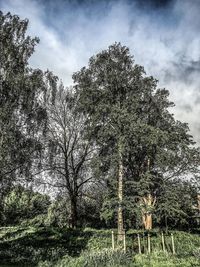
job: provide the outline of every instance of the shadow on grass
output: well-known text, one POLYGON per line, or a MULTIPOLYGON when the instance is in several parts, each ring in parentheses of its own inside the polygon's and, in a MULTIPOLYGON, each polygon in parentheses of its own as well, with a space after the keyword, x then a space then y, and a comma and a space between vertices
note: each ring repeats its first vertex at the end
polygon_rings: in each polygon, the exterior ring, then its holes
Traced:
POLYGON ((79 256, 82 250, 86 248, 88 241, 93 234, 93 233, 89 231, 85 232, 81 230, 60 229, 56 228, 41 227, 37 228, 32 228, 31 227, 32 231, 28 231, 31 229, 19 229, 17 232, 16 228, 13 233, 9 227, 9 232, 4 234, 2 238, 0 238, 0 264, 22 264, 29 264, 28 266, 33 265, 40 261, 46 260, 50 260, 55 261, 63 256, 67 254, 71 256, 79 256))

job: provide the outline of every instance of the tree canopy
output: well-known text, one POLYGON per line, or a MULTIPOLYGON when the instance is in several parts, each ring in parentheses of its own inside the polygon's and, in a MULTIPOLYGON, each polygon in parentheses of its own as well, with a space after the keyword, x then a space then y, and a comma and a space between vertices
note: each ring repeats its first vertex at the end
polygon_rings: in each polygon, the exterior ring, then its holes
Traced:
MULTIPOLYGON (((153 221, 158 225, 185 225, 194 222, 194 217, 197 210, 196 203, 199 187, 199 151, 191 135, 187 124, 176 120, 169 108, 175 106, 169 99, 169 91, 158 87, 158 82, 154 77, 146 75, 143 67, 136 64, 128 48, 118 43, 114 43, 106 49, 91 57, 87 66, 73 74, 74 86, 66 88, 52 72, 31 68, 28 62, 39 40, 26 35, 28 20, 21 20, 18 16, 9 14, 4 15, 1 11, 0 16, 0 56, 1 60, 0 79, 0 164, 1 204, 8 218, 13 211, 16 201, 20 201, 16 212, 27 213, 29 206, 28 193, 40 189, 41 184, 53 188, 53 203, 45 196, 43 214, 48 214, 47 221, 62 224, 65 217, 68 226, 72 227, 95 224, 114 227, 117 223, 120 236, 127 227, 143 227, 149 231, 153 226, 153 221), (24 199, 18 200, 20 192, 24 199), (61 219, 57 219, 55 214, 59 214, 61 219)), ((33 216, 39 215, 33 211, 33 216)))
MULTIPOLYGON (((118 191, 118 200, 119 204, 118 215, 118 227, 119 225, 119 215, 119 210, 122 203, 122 194, 136 200, 143 199, 145 205, 147 205, 147 198, 154 198, 160 195, 167 182, 171 179, 171 183, 179 177, 184 177, 184 175, 194 175, 198 173, 199 159, 199 150, 193 147, 194 143, 187 124, 177 121, 169 111, 169 107, 174 105, 168 100, 169 92, 165 89, 161 89, 157 88, 157 80, 152 77, 147 77, 142 66, 135 64, 128 48, 118 43, 116 43, 105 50, 90 58, 88 67, 84 67, 78 72, 73 75, 75 86, 79 100, 80 110, 86 114, 88 118, 88 127, 91 134, 100 147, 100 155, 105 166, 107 175, 111 176, 114 180, 114 186, 118 191), (118 183, 116 178, 118 175, 118 183)), ((145 209, 144 213, 150 213, 145 209)))
POLYGON ((40 156, 42 144, 41 143, 43 132, 45 128, 46 113, 44 104, 47 88, 50 86, 52 90, 52 97, 55 92, 55 88, 54 84, 57 79, 49 72, 44 72, 39 69, 34 69, 30 68, 28 61, 35 49, 35 45, 39 42, 39 38, 32 38, 26 35, 28 24, 28 20, 22 20, 16 15, 12 15, 8 12, 5 16, 1 11, 0 16, 0 56, 1 60, 0 79, 0 141, 1 145, 0 156, 0 178, 3 184, 7 184, 12 183, 17 174, 18 178, 22 175, 28 179, 31 173, 33 161, 40 156))

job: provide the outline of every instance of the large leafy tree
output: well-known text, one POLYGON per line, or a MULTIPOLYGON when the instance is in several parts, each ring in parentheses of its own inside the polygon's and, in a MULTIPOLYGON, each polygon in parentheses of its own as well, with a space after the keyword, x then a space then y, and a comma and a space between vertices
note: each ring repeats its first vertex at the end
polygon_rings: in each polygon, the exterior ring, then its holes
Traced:
MULTIPOLYGON (((89 63, 89 67, 81 69, 81 71, 74 74, 73 76, 80 99, 79 99, 81 107, 89 115, 92 134, 102 148, 102 153, 109 155, 110 164, 108 164, 108 170, 113 172, 112 175, 117 175, 118 184, 117 188, 118 192, 118 232, 119 236, 123 234, 124 229, 123 222, 122 204, 123 200, 123 194, 124 174, 125 170, 124 165, 126 145, 129 138, 129 132, 132 132, 135 126, 138 104, 139 100, 142 96, 142 89, 145 89, 144 79, 142 78, 143 70, 140 66, 133 65, 133 60, 129 53, 128 48, 124 47, 119 44, 115 44, 106 50, 91 58, 89 63)), ((154 82, 151 78, 146 80, 146 82, 153 86, 154 82)))
POLYGON ((26 31, 28 26, 28 20, 21 20, 18 16, 8 13, 4 15, 1 11, 0 13, 0 89, 0 173, 1 193, 12 184, 16 177, 24 177, 29 178, 33 167, 33 161, 39 163, 39 158, 42 146, 41 141, 45 127, 46 113, 44 105, 47 88, 55 89, 56 78, 49 72, 44 73, 38 69, 31 69, 28 64, 28 60, 34 51, 35 45, 39 42, 38 38, 32 38, 26 35, 26 31))
POLYGON ((100 167, 107 176, 108 185, 117 190, 118 206, 118 229, 119 237, 123 232, 124 224, 123 211, 123 207, 127 199, 131 200, 131 203, 135 202, 137 207, 140 207, 144 222, 150 230, 152 223, 152 211, 156 203, 156 195, 159 195, 160 189, 165 180, 172 180, 176 177, 197 171, 199 155, 197 149, 191 147, 193 144, 192 138, 188 133, 188 126, 174 119, 173 115, 169 113, 168 108, 174 105, 168 99, 168 91, 164 89, 157 89, 157 81, 152 77, 146 76, 143 68, 135 64, 128 48, 118 43, 116 43, 105 50, 90 58, 88 67, 84 67, 78 72, 73 75, 76 90, 79 97, 79 107, 86 114, 88 118, 87 122, 90 133, 99 146, 99 154, 101 161, 100 167))

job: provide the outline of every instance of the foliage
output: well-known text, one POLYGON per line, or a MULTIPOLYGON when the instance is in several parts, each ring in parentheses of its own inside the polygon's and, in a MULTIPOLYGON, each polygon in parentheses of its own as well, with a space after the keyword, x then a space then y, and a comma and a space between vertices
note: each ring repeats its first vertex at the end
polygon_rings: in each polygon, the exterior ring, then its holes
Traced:
POLYGON ((38 193, 35 192, 30 189, 25 189, 24 187, 20 186, 16 186, 4 197, 3 202, 3 208, 4 224, 9 225, 15 225, 21 223, 33 225, 39 223, 39 225, 43 219, 44 221, 44 215, 47 214, 47 210, 49 205, 50 205, 50 200, 49 196, 38 193))
MULTIPOLYGON (((156 206, 147 210, 141 206, 141 200, 150 195, 159 207, 159 212, 172 217, 172 209, 165 212, 170 207, 167 203, 167 198, 174 200, 174 215, 184 216, 181 205, 176 205, 176 200, 179 196, 178 190, 170 190, 171 186, 177 188, 186 175, 197 178, 200 154, 198 149, 194 147, 194 143, 187 124, 176 120, 169 110, 174 104, 168 100, 169 92, 165 89, 157 88, 157 82, 156 78, 146 76, 144 69, 136 64, 128 48, 116 43, 90 58, 88 66, 73 74, 77 96, 79 100, 79 110, 86 115, 86 124, 89 132, 98 148, 99 158, 96 163, 94 173, 99 175, 104 181, 108 189, 102 214, 106 221, 115 220, 116 210, 119 204, 123 209, 126 225, 130 227, 132 223, 136 224, 136 214, 142 217, 144 212, 155 215, 156 206), (120 190, 119 171, 121 174, 122 192, 120 190), (121 200, 117 199, 120 193, 121 200)), ((194 185, 199 187, 199 182, 194 185)), ((190 203, 192 206, 193 199, 190 203)))
POLYGON ((194 227, 197 227, 197 223, 194 218, 196 210, 194 208, 196 204, 197 200, 197 192, 195 187, 189 182, 174 181, 174 183, 170 183, 164 187, 163 186, 162 194, 160 194, 158 206, 157 204, 155 212, 155 217, 156 221, 159 226, 165 226, 166 230, 169 226, 172 230, 172 228, 177 228, 182 229, 180 228, 190 229, 194 227))
MULTIPOLYGON (((133 252, 133 259, 130 258, 130 252, 126 255, 118 253, 119 254, 110 252, 111 244, 111 230, 97 230, 89 228, 82 230, 76 230, 62 229, 50 227, 5 227, 0 229, 0 261, 7 264, 12 263, 18 264, 23 262, 25 265, 27 262, 30 266, 39 262, 45 266, 56 266, 56 261, 58 266, 69 266, 65 264, 75 264, 82 267, 84 265, 78 265, 79 264, 86 261, 90 264, 101 261, 116 265, 121 262, 122 266, 130 266, 127 264, 142 264, 143 261, 146 265, 149 260, 148 255, 136 255, 138 250, 137 243, 137 231, 134 230, 127 233, 127 251, 133 252), (135 234, 135 244, 133 248, 133 234, 135 234), (48 263, 44 263, 48 258, 49 262, 48 263)), ((157 264, 158 260, 162 264, 166 263, 167 259, 173 263, 173 264, 181 262, 189 265, 190 261, 194 263, 199 261, 199 254, 198 250, 200 243, 200 239, 198 234, 191 234, 184 232, 173 232, 174 236, 176 252, 176 256, 172 257, 170 247, 170 235, 166 237, 166 245, 168 249, 169 255, 165 257, 162 251, 162 247, 160 233, 155 231, 152 235, 151 241, 153 250, 151 256, 151 262, 157 264)), ((116 232, 116 228, 112 230, 116 232)), ((102 265, 96 265, 100 267, 102 265)))
POLYGON ((81 251, 85 249, 88 241, 92 234, 92 231, 85 232, 78 230, 63 229, 50 227, 27 227, 18 226, 14 227, 6 227, 0 228, 0 262, 3 264, 27 264, 30 266, 39 262, 48 259, 55 262, 59 260, 63 256, 67 254, 70 256, 75 256, 80 255, 81 251))
POLYGON ((157 251, 150 255, 141 255, 143 256, 138 255, 134 258, 134 262, 132 266, 143 267, 173 267, 177 266, 184 267, 198 267, 199 265, 199 259, 194 257, 182 258, 174 257, 176 256, 167 255, 160 251, 157 251))
POLYGON ((50 71, 44 72, 39 69, 31 69, 28 63, 29 59, 33 53, 36 45, 40 39, 31 37, 26 34, 28 23, 28 19, 22 20, 16 15, 11 15, 10 13, 4 14, 0 11, 0 56, 1 60, 0 77, 0 147, 0 194, 1 204, 3 197, 17 181, 21 182, 25 180, 30 182, 32 175, 40 166, 47 115, 44 103, 47 97, 47 87, 52 100, 55 92, 55 84, 57 79, 50 71))
POLYGON ((45 225, 50 226, 64 228, 62 227, 66 227, 69 225, 70 213, 69 203, 66 199, 62 198, 57 198, 56 200, 52 202, 48 209, 47 217, 46 217, 45 221, 45 225))
POLYGON ((82 197, 80 202, 79 203, 78 211, 80 220, 79 225, 84 228, 87 227, 95 228, 100 229, 106 226, 104 221, 101 217, 101 211, 103 200, 103 199, 105 192, 105 186, 101 185, 98 180, 99 179, 94 179, 94 183, 91 184, 87 186, 87 190, 82 191, 82 197))
MULTIPOLYGON (((170 266, 199 266, 199 256, 198 247, 200 243, 199 235, 192 235, 187 233, 181 232, 174 232, 177 255, 171 255, 171 251, 169 249, 167 254, 162 251, 162 246, 159 246, 160 233, 159 235, 158 232, 153 233, 158 235, 153 236, 152 245, 154 248, 150 255, 146 253, 141 255, 136 253, 131 256, 130 252, 126 254, 121 250, 117 250, 113 251, 108 248, 106 250, 104 242, 104 249, 100 244, 102 239, 96 240, 99 246, 95 246, 90 250, 83 252, 78 258, 74 258, 66 256, 56 264, 49 262, 42 262, 38 265, 41 267, 48 267, 53 266, 62 267, 68 267, 75 266, 79 267, 86 266, 91 267, 95 266, 99 267, 106 266, 131 267, 138 266, 136 267, 151 266, 161 266, 165 267, 170 266)), ((95 231, 90 228, 90 231, 104 235, 106 234, 106 231, 95 231)), ((129 241, 130 241, 130 248, 135 250, 135 248, 132 248, 132 237, 129 241)), ((131 232, 137 234, 137 231, 133 231, 131 232)))
POLYGON ((28 19, 22 20, 17 15, 4 14, 0 11, 0 55, 1 61, 0 78, 0 217, 2 225, 19 225, 0 229, 0 261, 4 263, 35 264, 41 261, 40 266, 120 266, 197 266, 199 259, 199 235, 173 231, 176 245, 176 255, 171 256, 170 230, 174 228, 191 230, 197 227, 195 219, 198 215, 197 196, 199 192, 199 170, 200 150, 195 146, 187 124, 176 120, 170 110, 173 105, 169 100, 169 91, 158 88, 158 81, 145 73, 143 67, 136 64, 128 48, 117 42, 90 58, 88 66, 73 74, 74 86, 67 89, 57 84, 58 78, 51 72, 30 68, 28 62, 39 40, 27 35, 28 19), (149 232, 132 230, 127 232, 127 253, 111 250, 111 230, 96 230, 89 228, 73 230, 66 227, 91 226, 101 228, 105 226, 114 228, 118 221, 118 229, 141 229, 145 222, 145 218, 153 219, 154 225, 165 228, 165 244, 169 255, 163 254, 159 230, 149 232), (47 195, 36 192, 31 189, 41 185, 55 188, 53 202, 47 195), (151 236, 152 254, 146 255, 146 239, 148 232, 151 236), (137 255, 137 235, 140 231, 142 238, 142 255, 137 255), (24 188, 25 183, 31 188, 24 188))
MULTIPOLYGON (((100 251, 86 252, 82 253, 79 258, 71 258, 67 256, 65 257, 55 265, 54 266, 59 267, 65 266, 68 267, 83 267, 81 266, 90 267, 113 267, 128 266, 127 263, 130 262, 131 256, 127 254, 120 250, 113 251, 110 249, 104 249, 100 251)), ((45 262, 43 263, 41 263, 37 266, 42 267, 46 267, 53 266, 51 263, 45 262)))
POLYGON ((48 118, 47 123, 47 129, 46 148, 45 152, 46 156, 44 159, 43 164, 44 173, 39 178, 39 183, 47 184, 60 191, 64 199, 68 199, 70 217, 65 221, 74 229, 78 223, 78 208, 80 200, 80 197, 85 187, 89 185, 93 178, 90 174, 90 162, 94 155, 94 150, 91 145, 89 140, 85 140, 85 128, 84 124, 85 120, 84 116, 76 111, 77 103, 77 99, 73 92, 70 88, 66 89, 61 85, 60 85, 55 95, 55 100, 53 104, 50 102, 47 103, 47 114, 48 118))

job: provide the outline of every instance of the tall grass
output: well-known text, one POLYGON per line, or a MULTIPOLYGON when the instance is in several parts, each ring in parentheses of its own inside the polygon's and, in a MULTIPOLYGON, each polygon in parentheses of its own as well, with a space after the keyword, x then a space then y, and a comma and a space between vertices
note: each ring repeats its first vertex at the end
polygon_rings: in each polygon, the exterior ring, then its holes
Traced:
POLYGON ((151 233, 151 254, 147 255, 147 240, 145 234, 143 240, 143 233, 140 231, 142 250, 143 254, 138 256, 137 231, 129 231, 126 236, 127 250, 126 255, 122 250, 111 251, 111 230, 80 229, 75 231, 67 229, 36 227, 10 227, 10 228, 0 228, 0 263, 11 264, 29 264, 27 265, 37 264, 40 260, 40 266, 63 267, 112 267, 153 266, 157 267, 166 266, 200 266, 200 235, 177 231, 173 231, 175 244, 176 255, 172 255, 171 240, 171 234, 165 235, 165 243, 168 254, 163 253, 162 249, 161 234, 157 231, 151 233), (48 258, 49 262, 46 261, 48 258))
POLYGON ((103 249, 100 251, 87 251, 82 253, 80 257, 76 258, 69 257, 67 256, 65 257, 55 265, 55 264, 47 262, 40 263, 38 267, 119 267, 124 266, 129 267, 132 261, 132 257, 131 255, 120 250, 117 250, 113 251, 110 249, 103 249))

